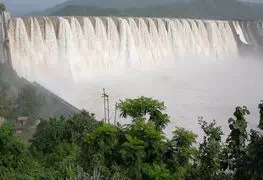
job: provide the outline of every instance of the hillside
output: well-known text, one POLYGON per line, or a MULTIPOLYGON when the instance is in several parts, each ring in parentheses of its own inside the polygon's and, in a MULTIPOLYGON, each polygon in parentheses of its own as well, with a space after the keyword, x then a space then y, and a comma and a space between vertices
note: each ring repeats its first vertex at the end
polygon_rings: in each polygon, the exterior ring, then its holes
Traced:
POLYGON ((175 17, 192 18, 215 19, 256 19, 260 18, 263 13, 263 5, 254 6, 233 0, 215 0, 211 1, 205 0, 197 0, 188 4, 184 3, 180 3, 165 5, 158 5, 141 8, 128 8, 124 9, 110 8, 105 8, 92 6, 88 6, 70 5, 49 14, 49 15, 60 16, 132 16, 155 17, 175 17))
POLYGON ((9 68, 5 65, 0 63, 0 118, 4 118, 13 123, 17 128, 20 132, 22 136, 31 136, 33 128, 39 122, 37 121, 43 119, 47 119, 50 117, 66 116, 71 116, 80 111, 43 87, 36 83, 31 83, 24 79, 17 76, 16 72, 9 68))
POLYGON ((70 0, 68 1, 64 2, 66 3, 59 4, 50 9, 49 11, 53 11, 53 12, 57 10, 65 7, 70 5, 83 6, 94 6, 102 8, 111 8, 118 9, 137 8, 141 8, 151 6, 168 4, 173 3, 186 3, 192 1, 190 0, 161 0, 163 1, 157 0, 70 0))
POLYGON ((129 8, 143 8, 151 6, 163 5, 167 4, 184 3, 188 3, 192 0, 161 0, 163 1, 157 0, 69 0, 64 3, 58 4, 53 7, 48 9, 44 11, 38 11, 27 14, 30 15, 49 15, 55 13, 68 6, 80 6, 84 7, 84 6, 110 9, 123 10, 129 8))

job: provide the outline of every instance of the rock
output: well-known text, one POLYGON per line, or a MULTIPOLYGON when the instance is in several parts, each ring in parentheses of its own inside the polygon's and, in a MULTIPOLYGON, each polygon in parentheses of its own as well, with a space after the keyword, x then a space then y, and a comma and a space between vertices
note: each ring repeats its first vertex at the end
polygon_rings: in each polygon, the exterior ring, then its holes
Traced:
POLYGON ((6 119, 0 116, 0 126, 7 121, 6 120, 6 119))
POLYGON ((20 130, 22 130, 24 127, 26 123, 26 121, 30 118, 26 117, 18 117, 16 121, 15 126, 17 131, 20 130))
POLYGON ((39 120, 36 120, 35 126, 38 126, 40 124, 41 120, 37 119, 39 120))

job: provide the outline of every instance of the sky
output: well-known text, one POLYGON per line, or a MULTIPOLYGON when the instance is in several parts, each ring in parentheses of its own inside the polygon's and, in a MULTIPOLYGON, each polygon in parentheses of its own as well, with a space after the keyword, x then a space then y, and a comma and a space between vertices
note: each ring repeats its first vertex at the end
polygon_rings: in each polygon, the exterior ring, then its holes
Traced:
MULTIPOLYGON (((14 15, 18 15, 30 13, 30 12, 35 11, 43 10, 47 8, 51 7, 57 4, 67 1, 68 0, 0 0, 0 2, 4 3, 9 11, 14 15)), ((240 1, 255 2, 263 2, 263 0, 242 0, 240 1)))
POLYGON ((67 1, 68 0, 0 0, 0 2, 4 3, 9 11, 11 11, 12 14, 17 15, 29 13, 33 11, 43 10, 47 8, 51 7, 57 4, 67 1))

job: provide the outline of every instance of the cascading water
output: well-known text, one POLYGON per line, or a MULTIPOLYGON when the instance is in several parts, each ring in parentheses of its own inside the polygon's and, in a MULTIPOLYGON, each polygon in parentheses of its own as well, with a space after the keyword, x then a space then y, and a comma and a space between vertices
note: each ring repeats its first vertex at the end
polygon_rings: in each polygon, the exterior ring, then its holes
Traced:
MULTIPOLYGON (((102 116, 101 88, 106 88, 110 93, 110 100, 111 110, 114 109, 115 101, 128 97, 134 97, 142 95, 153 97, 163 101, 167 104, 172 123, 193 130, 197 132, 199 128, 196 120, 199 115, 208 115, 208 118, 215 118, 219 120, 227 120, 232 114, 233 108, 237 105, 246 105, 256 107, 257 100, 263 91, 263 87, 259 83, 262 78, 262 63, 252 61, 232 61, 240 58, 240 41, 247 46, 253 45, 259 36, 254 32, 261 32, 263 24, 257 24, 256 30, 251 31, 250 27, 255 25, 245 22, 211 21, 202 20, 155 18, 71 17, 33 17, 31 18, 13 18, 9 24, 9 34, 12 63, 19 76, 37 82, 77 107, 87 109, 97 115, 99 120, 102 116), (254 81, 243 81, 248 77, 254 81), (253 73, 248 71, 253 68, 253 73)), ((228 124, 224 121, 219 124, 223 126, 228 124)), ((168 132, 172 133, 172 127, 168 132)))
POLYGON ((120 42, 118 30, 115 23, 114 22, 112 18, 107 18, 107 33, 108 47, 109 57, 111 57, 110 60, 109 68, 111 68, 114 64, 115 61, 117 65, 118 64, 120 51, 120 42))
MULTIPOLYGON (((115 68, 123 68, 131 66, 140 68, 144 66, 149 66, 161 64, 169 60, 175 60, 180 57, 202 55, 216 56, 217 58, 221 58, 227 55, 238 56, 238 47, 233 33, 228 22, 220 21, 217 22, 196 20, 158 19, 128 18, 127 20, 122 18, 102 18, 96 17, 91 19, 87 17, 81 18, 72 17, 67 19, 60 17, 56 19, 57 27, 51 22, 55 21, 47 17, 43 17, 44 31, 37 18, 30 18, 30 25, 29 29, 21 18, 14 19, 15 28, 9 28, 9 31, 12 48, 12 62, 19 75, 32 80, 36 80, 40 72, 47 74, 51 71, 55 72, 56 68, 63 69, 63 74, 72 78, 76 81, 85 79, 90 74, 102 71, 110 71, 115 68)), ((246 42, 240 26, 235 23, 235 28, 240 36, 242 41, 246 42)))
POLYGON ((233 24, 236 31, 242 43, 247 44, 249 44, 246 38, 245 37, 244 33, 241 27, 240 26, 239 22, 234 22, 233 24))
POLYGON ((32 72, 34 68, 33 63, 31 60, 31 42, 29 39, 26 29, 25 25, 22 19, 18 18, 15 23, 15 28, 9 28, 14 30, 14 32, 9 32, 10 46, 12 59, 12 63, 14 68, 17 72, 19 76, 32 80, 32 72))

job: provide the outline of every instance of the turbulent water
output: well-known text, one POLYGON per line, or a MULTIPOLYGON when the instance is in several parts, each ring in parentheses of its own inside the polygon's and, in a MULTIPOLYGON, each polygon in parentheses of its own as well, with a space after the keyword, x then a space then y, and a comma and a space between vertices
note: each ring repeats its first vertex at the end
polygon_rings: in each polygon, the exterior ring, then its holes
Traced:
MULTIPOLYGON (((30 18, 26 20, 26 24, 20 17, 10 23, 9 31, 10 35, 13 65, 19 75, 32 80, 37 80, 37 74, 44 69, 46 73, 50 73, 57 66, 63 69, 68 76, 76 81, 81 81, 99 71, 109 71, 116 69, 128 67, 131 68, 139 68, 167 63, 167 61, 186 57, 187 56, 210 56, 220 58, 227 56, 238 56, 237 42, 233 33, 229 22, 223 21, 214 22, 214 21, 163 19, 146 19, 140 18, 136 19, 132 18, 125 19, 121 18, 84 18, 78 19, 73 17, 67 18, 60 17, 55 20, 56 24, 50 19, 46 17, 44 18, 30 18)), ((239 24, 235 22, 235 28, 241 36, 243 41, 246 41, 239 24)))
MULTIPOLYGON (((235 106, 240 103, 252 106, 255 113, 257 103, 263 95, 263 86, 258 84, 263 76, 261 75, 262 63, 251 57, 243 60, 240 56, 240 43, 247 45, 253 43, 253 39, 247 30, 248 28, 238 22, 218 21, 210 21, 183 19, 117 18, 79 17, 33 18, 13 18, 9 25, 9 34, 13 67, 17 71, 18 75, 32 81, 36 81, 80 108, 86 108, 96 113, 98 117, 102 117, 101 89, 106 88, 111 95, 112 115, 114 103, 121 98, 138 96, 142 95, 154 97, 164 101, 169 106, 168 110, 171 116, 173 125, 184 126, 197 131, 197 116, 203 116, 209 120, 213 118, 218 118, 221 125, 226 126, 227 118, 231 116, 235 106)), ((169 127, 167 133, 172 133, 169 127)))

